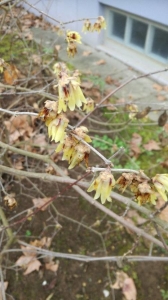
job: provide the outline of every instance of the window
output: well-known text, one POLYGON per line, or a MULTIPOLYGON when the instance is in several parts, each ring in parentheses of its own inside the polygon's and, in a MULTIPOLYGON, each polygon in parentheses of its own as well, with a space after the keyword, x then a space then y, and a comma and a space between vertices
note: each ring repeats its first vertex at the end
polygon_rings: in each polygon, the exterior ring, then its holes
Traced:
POLYGON ((124 39, 125 30, 126 22, 126 16, 123 15, 118 13, 114 13, 113 18, 112 33, 115 36, 119 38, 124 39))
POLYGON ((167 31, 156 28, 154 28, 154 36, 152 46, 151 52, 164 58, 165 59, 167 59, 168 57, 168 33, 167 31))
POLYGON ((132 21, 131 32, 131 36, 130 43, 131 43, 141 48, 144 48, 145 46, 146 37, 147 33, 147 28, 148 28, 147 24, 144 23, 136 20, 134 18, 132 21))
POLYGON ((107 10, 111 12, 109 15, 111 26, 109 26, 109 36, 114 39, 129 47, 134 48, 139 51, 145 54, 163 62, 168 63, 168 28, 161 26, 155 24, 147 20, 130 15, 123 12, 117 11, 107 10))

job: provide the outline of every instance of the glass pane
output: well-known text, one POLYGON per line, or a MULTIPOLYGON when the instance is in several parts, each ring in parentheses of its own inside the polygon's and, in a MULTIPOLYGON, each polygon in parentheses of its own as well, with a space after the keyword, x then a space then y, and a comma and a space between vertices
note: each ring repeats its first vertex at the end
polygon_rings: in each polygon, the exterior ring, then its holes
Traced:
POLYGON ((131 43, 139 47, 143 48, 145 47, 145 43, 146 39, 148 25, 142 22, 136 20, 132 20, 132 28, 130 42, 131 43))
POLYGON ((124 39, 125 30, 126 22, 126 16, 123 15, 118 13, 113 13, 113 17, 112 32, 113 35, 122 39, 124 39))
POLYGON ((156 54, 166 59, 168 58, 168 32, 160 29, 155 28, 154 33, 153 43, 152 48, 152 53, 156 54))

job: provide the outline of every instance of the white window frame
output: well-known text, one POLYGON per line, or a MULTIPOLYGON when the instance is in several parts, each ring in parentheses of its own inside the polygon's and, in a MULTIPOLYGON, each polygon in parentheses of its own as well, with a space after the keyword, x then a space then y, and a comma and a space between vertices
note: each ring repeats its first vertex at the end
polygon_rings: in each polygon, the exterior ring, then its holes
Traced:
POLYGON ((151 52, 153 39, 154 35, 154 29, 157 28, 168 32, 168 27, 162 25, 157 23, 152 22, 149 20, 142 18, 141 18, 136 15, 131 14, 124 12, 120 10, 114 9, 110 7, 106 7, 106 17, 108 26, 107 27, 107 36, 108 38, 126 46, 150 57, 165 64, 166 63, 168 63, 168 58, 166 59, 159 55, 155 54, 151 52), (147 31, 145 44, 144 48, 139 47, 131 43, 130 41, 132 26, 132 19, 142 22, 148 26, 147 31), (126 17, 126 19, 125 34, 124 39, 122 39, 112 34, 112 20, 114 12, 122 15, 126 17))

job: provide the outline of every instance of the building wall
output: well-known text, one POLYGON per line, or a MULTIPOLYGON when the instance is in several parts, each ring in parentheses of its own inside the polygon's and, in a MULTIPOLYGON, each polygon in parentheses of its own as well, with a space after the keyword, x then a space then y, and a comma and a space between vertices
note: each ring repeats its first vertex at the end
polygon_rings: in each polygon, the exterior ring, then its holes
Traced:
MULTIPOLYGON (((104 0, 28 0, 29 3, 35 6, 35 7, 61 22, 66 22, 84 18, 91 18, 96 17, 100 15, 104 15, 105 6, 109 6, 148 19, 152 21, 160 23, 164 25, 168 26, 168 0, 104 0)), ((90 46, 96 46, 103 43, 103 33, 100 34, 94 33, 91 34, 87 33, 83 35, 83 41, 87 42, 90 46)), ((82 22, 73 22, 66 25, 66 28, 72 30, 81 31, 82 27, 82 22)), ((25 7, 37 14, 39 12, 25 4, 25 7)), ((53 20, 48 18, 49 21, 56 24, 53 20)))
MULTIPOLYGON (((61 22, 66 22, 85 18, 96 18, 98 16, 103 14, 103 8, 100 3, 96 0, 37 0, 28 0, 29 3, 38 9, 38 10, 33 9, 32 7, 26 4, 24 5, 27 10, 32 11, 37 15, 41 13, 37 11, 40 10, 44 12, 53 18, 61 22)), ((83 41, 87 43, 92 46, 95 46, 101 43, 102 39, 102 35, 97 33, 87 33, 82 35, 83 41)), ((79 22, 72 22, 65 25, 67 29, 74 30, 81 32, 83 24, 80 20, 79 22)), ((51 19, 46 17, 48 21, 56 25, 58 24, 51 19)))
POLYGON ((168 1, 166 0, 102 0, 98 2, 100 2, 105 5, 106 5, 122 10, 126 12, 131 13, 136 15, 150 20, 156 22, 160 23, 164 25, 168 26, 168 1))

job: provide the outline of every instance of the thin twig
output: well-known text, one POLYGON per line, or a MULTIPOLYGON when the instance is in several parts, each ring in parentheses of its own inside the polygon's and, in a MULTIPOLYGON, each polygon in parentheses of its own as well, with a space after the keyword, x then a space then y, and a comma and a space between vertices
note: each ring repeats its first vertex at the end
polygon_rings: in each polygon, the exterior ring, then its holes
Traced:
POLYGON ((103 102, 104 102, 110 97, 125 86, 132 82, 133 81, 138 80, 145 77, 149 77, 149 76, 163 72, 164 72, 168 71, 168 68, 166 68, 164 69, 159 70, 152 72, 148 73, 138 76, 134 76, 133 78, 129 79, 118 87, 112 91, 99 102, 99 104, 97 104, 97 106, 80 121, 79 120, 78 124, 75 126, 78 127, 96 110, 101 106, 103 102))

